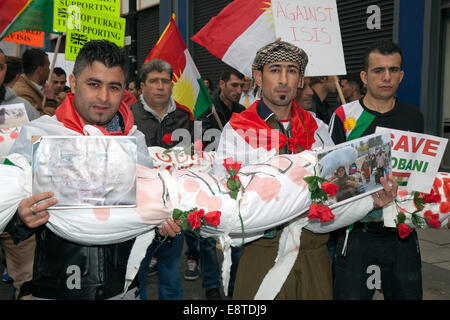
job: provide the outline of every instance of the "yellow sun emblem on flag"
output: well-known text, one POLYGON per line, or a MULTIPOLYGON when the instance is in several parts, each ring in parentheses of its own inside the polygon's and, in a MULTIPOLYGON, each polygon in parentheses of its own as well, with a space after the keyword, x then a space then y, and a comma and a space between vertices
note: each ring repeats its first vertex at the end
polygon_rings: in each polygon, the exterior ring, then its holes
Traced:
POLYGON ((351 117, 350 117, 345 120, 344 125, 345 130, 349 131, 353 129, 355 127, 356 123, 356 122, 355 118, 351 117))
POLYGON ((178 103, 187 107, 193 112, 195 106, 196 100, 196 95, 194 91, 194 88, 191 83, 191 80, 183 74, 178 79, 175 74, 176 81, 174 84, 173 92, 172 95, 174 100, 178 102, 178 103))
POLYGON ((266 21, 271 23, 270 28, 274 28, 274 23, 272 6, 271 2, 264 2, 268 7, 262 9, 266 11, 263 15, 268 17, 270 18, 266 21))

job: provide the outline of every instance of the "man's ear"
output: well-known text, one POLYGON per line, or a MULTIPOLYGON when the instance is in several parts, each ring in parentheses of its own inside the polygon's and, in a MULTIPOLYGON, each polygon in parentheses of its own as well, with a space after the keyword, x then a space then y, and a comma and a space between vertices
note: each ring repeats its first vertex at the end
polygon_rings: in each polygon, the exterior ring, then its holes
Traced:
POLYGON ((219 82, 219 87, 223 90, 225 87, 225 81, 221 80, 219 82))
POLYGON ((367 72, 365 71, 361 71, 360 74, 361 81, 362 81, 364 85, 367 85, 367 72))
POLYGON ((76 81, 75 77, 72 72, 72 74, 69 75, 69 81, 71 92, 75 94, 76 86, 76 81))
POLYGON ((262 71, 260 70, 254 70, 253 72, 253 76, 258 87, 262 88, 262 71))

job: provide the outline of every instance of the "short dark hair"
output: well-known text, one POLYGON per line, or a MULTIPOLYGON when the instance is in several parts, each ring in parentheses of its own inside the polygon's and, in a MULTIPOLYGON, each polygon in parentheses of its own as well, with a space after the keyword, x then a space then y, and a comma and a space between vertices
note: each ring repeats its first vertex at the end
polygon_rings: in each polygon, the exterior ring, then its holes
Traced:
POLYGON ((42 49, 38 48, 30 48, 32 49, 28 49, 23 53, 22 58, 23 68, 24 72, 26 75, 30 75, 34 73, 37 68, 45 65, 47 59, 46 58, 48 55, 42 49))
POLYGON ((382 40, 377 42, 376 42, 369 46, 366 50, 364 58, 364 70, 368 72, 369 62, 369 56, 372 52, 376 52, 381 54, 384 55, 390 55, 395 53, 399 53, 402 58, 402 51, 400 47, 395 43, 389 40, 382 40))
POLYGON ((362 92, 364 86, 360 76, 360 73, 356 72, 352 72, 354 73, 349 73, 346 75, 339 76, 340 80, 347 80, 348 83, 352 83, 357 85, 359 88, 360 92, 362 92))
POLYGON ((152 59, 143 65, 140 70, 140 76, 141 82, 145 82, 146 80, 147 75, 152 72, 165 72, 169 74, 171 79, 172 79, 173 75, 173 69, 171 65, 167 62, 163 60, 159 59, 152 59))
POLYGON ((59 76, 64 75, 66 76, 66 74, 65 70, 60 67, 55 67, 53 71, 54 74, 59 77, 59 76))
POLYGON ((6 56, 6 61, 7 69, 4 80, 4 83, 8 84, 9 83, 16 77, 16 75, 23 73, 23 68, 22 59, 18 57, 10 56, 6 56))
POLYGON ((140 79, 138 77, 134 77, 130 79, 127 84, 127 88, 129 85, 129 84, 134 83, 136 88, 139 88, 140 83, 140 79))
POLYGON ((112 68, 117 66, 121 67, 126 79, 128 72, 128 58, 123 49, 120 48, 115 44, 106 40, 93 40, 86 43, 79 52, 74 65, 73 73, 76 79, 77 79, 86 67, 92 65, 96 61, 102 63, 108 68, 112 68))
POLYGON ((230 78, 232 74, 239 78, 239 79, 243 80, 245 76, 240 72, 237 70, 233 68, 228 68, 222 72, 220 76, 220 80, 222 80, 225 82, 229 81, 230 78))

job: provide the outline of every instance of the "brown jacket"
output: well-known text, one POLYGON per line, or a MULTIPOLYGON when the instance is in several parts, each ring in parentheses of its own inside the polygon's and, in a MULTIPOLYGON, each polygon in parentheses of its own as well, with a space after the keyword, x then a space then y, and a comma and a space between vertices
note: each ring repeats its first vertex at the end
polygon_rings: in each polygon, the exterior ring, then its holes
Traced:
POLYGON ((25 99, 28 101, 39 111, 40 115, 46 114, 50 116, 53 116, 58 105, 56 100, 46 98, 45 106, 42 106, 44 97, 43 95, 33 83, 25 74, 22 74, 19 79, 14 86, 13 89, 16 93, 16 95, 25 99))

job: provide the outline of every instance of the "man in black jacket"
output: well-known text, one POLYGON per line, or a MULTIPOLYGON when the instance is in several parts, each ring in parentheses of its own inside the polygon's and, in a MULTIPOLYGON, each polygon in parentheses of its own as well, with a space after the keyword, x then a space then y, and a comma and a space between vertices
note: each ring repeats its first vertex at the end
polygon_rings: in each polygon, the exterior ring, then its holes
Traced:
MULTIPOLYGON (((32 292, 33 298, 50 299, 90 299, 95 300, 129 298, 136 299, 138 292, 134 284, 129 285, 130 291, 122 298, 128 258, 134 243, 134 239, 115 244, 85 246, 61 238, 45 226, 50 216, 47 209, 58 202, 51 191, 34 195, 21 201, 15 214, 5 229, 16 243, 20 242, 36 233, 36 248, 33 273, 32 292)), ((106 135, 135 135, 138 139, 138 163, 151 167, 151 162, 143 142, 142 132, 134 131, 131 113, 126 105, 121 102, 125 86, 125 76, 127 72, 127 57, 123 51, 113 43, 106 41, 92 41, 85 44, 78 54, 70 80, 72 92, 68 94, 65 100, 56 113, 56 120, 63 126, 77 132, 82 135, 85 125, 93 126, 106 135)), ((173 237, 182 230, 172 219, 167 219, 165 225, 158 231, 163 235, 168 234, 173 237)), ((11 153, 22 151, 22 155, 30 159, 30 154, 17 143, 12 147, 11 153)), ((23 129, 18 139, 31 140, 30 136, 22 135, 23 129)), ((23 145, 31 146, 31 142, 23 145)))
POLYGON ((198 119, 203 121, 203 125, 205 125, 205 120, 207 121, 209 128, 215 128, 221 130, 226 123, 230 120, 232 113, 239 113, 247 109, 242 105, 238 103, 241 95, 244 84, 244 75, 238 71, 232 68, 229 68, 221 73, 219 84, 219 89, 213 97, 213 103, 219 119, 221 124, 219 124, 211 109, 207 111, 198 119))
MULTIPOLYGON (((144 64, 140 71, 142 93, 139 97, 137 102, 130 107, 133 113, 135 123, 140 131, 144 133, 147 146, 159 146, 165 148, 170 148, 174 146, 176 141, 182 139, 181 143, 188 147, 193 141, 194 120, 191 112, 173 99, 172 95, 173 81, 172 83, 173 70, 170 64, 163 60, 155 59, 144 64), (171 138, 167 140, 169 134, 171 138)), ((184 234, 179 234, 170 243, 166 241, 161 243, 161 239, 157 239, 149 246, 146 256, 143 260, 139 272, 139 286, 142 301, 146 299, 146 286, 150 261, 157 259, 156 265, 159 275, 159 299, 164 300, 171 299, 182 300, 182 289, 180 279, 180 259, 183 246, 184 234)), ((193 273, 197 273, 198 257, 187 257, 194 258, 191 265, 193 273)))

